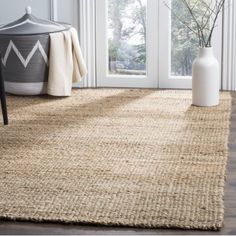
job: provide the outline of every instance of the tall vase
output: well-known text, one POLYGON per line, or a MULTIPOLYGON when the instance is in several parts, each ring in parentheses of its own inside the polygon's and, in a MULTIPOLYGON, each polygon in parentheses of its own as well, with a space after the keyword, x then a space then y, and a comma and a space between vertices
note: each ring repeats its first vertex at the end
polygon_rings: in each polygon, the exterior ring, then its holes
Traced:
POLYGON ((192 101, 193 99, 193 105, 197 106, 206 107, 215 106, 219 105, 219 84, 220 76, 219 63, 215 57, 214 56, 213 49, 214 48, 211 47, 207 48, 201 48, 200 47, 198 56, 196 59, 193 64, 193 76, 192 80, 193 90, 192 101))

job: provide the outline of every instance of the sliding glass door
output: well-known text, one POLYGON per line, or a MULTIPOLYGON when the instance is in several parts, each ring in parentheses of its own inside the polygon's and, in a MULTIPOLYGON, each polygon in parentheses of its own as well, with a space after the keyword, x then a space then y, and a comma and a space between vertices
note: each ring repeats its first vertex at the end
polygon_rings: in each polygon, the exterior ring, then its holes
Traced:
MULTIPOLYGON (((99 87, 123 87, 146 88, 191 88, 191 83, 192 64, 197 55, 198 45, 195 35, 189 30, 177 19, 178 15, 184 18, 186 22, 190 21, 188 12, 185 9, 180 0, 100 0, 96 2, 96 19, 97 77, 97 82, 99 87), (174 13, 171 14, 170 7, 174 13)), ((218 40, 214 43, 216 48, 220 48, 221 42, 221 37, 217 36, 218 40)), ((204 10, 199 7, 199 13, 204 10)), ((220 61, 220 52, 218 52, 220 61)))

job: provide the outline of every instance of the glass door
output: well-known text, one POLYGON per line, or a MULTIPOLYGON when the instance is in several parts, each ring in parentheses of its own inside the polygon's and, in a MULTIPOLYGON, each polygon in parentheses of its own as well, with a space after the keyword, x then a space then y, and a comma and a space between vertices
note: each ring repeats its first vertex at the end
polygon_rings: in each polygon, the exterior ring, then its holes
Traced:
MULTIPOLYGON (((198 39, 195 34, 188 29, 184 24, 194 24, 191 16, 181 0, 166 0, 165 3, 159 4, 159 18, 160 16, 159 25, 159 65, 161 69, 159 71, 159 87, 162 88, 185 89, 192 89, 192 64, 197 56, 198 52, 198 39)), ((221 62, 222 48, 222 28, 221 19, 219 19, 218 26, 215 30, 215 39, 213 42, 213 47, 215 51, 215 55, 220 63, 221 62)), ((194 11, 198 18, 199 22, 205 20, 207 22, 202 16, 209 14, 209 9, 207 4, 200 1, 190 1, 194 10, 194 11)), ((209 4, 214 4, 214 0, 209 0, 209 4)))
MULTIPOLYGON (((122 87, 145 88, 162 88, 185 89, 190 89, 192 85, 191 77, 192 71, 192 64, 198 53, 198 42, 196 36, 181 23, 177 18, 182 18, 186 22, 191 22, 191 17, 181 1, 177 0, 98 0, 96 3, 96 18, 97 78, 98 87, 122 87)), ((215 38, 214 47, 219 61, 221 61, 221 27, 217 28, 215 38)), ((199 16, 203 15, 205 10, 204 5, 199 4, 199 16)))
POLYGON ((152 88, 158 88, 158 69, 158 16, 157 12, 158 8, 158 0, 100 0, 96 1, 97 41, 97 82, 99 87, 129 87, 152 88))

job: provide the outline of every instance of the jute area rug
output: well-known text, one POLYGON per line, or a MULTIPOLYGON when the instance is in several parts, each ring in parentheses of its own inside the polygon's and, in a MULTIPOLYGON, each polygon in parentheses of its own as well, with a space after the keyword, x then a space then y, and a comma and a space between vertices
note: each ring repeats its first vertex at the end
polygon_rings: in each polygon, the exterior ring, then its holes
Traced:
POLYGON ((223 226, 224 210, 223 201, 225 174, 228 152, 227 144, 231 106, 231 97, 229 93, 221 93, 221 106, 210 108, 200 108, 191 106, 191 92, 187 91, 125 90, 76 90, 71 98, 58 99, 47 97, 8 97, 10 120, 10 127, 0 127, 0 219, 44 222, 83 223, 114 226, 125 226, 155 228, 171 228, 217 230, 223 226))

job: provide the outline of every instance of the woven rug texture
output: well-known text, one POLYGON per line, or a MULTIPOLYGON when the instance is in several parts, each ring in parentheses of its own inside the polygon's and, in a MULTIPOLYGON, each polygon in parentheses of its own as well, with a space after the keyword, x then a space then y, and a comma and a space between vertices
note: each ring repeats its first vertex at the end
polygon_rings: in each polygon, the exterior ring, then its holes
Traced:
POLYGON ((101 225, 155 228, 171 228, 217 230, 223 226, 224 212, 224 195, 225 173, 228 155, 227 143, 228 139, 231 108, 231 94, 226 92, 221 93, 221 101, 219 106, 210 108, 191 107, 191 91, 176 91, 100 89, 96 90, 75 90, 71 98, 30 97, 8 96, 10 123, 8 127, 0 126, 0 219, 45 222, 81 223, 101 225))

